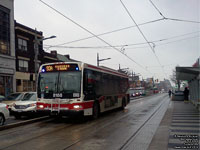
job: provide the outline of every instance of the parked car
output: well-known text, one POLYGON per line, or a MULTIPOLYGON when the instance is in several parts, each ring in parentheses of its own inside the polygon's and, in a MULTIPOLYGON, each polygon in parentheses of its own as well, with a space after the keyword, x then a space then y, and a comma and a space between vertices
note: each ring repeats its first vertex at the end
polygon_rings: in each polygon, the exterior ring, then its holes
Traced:
POLYGON ((21 100, 22 99, 23 99, 25 92, 16 92, 18 93, 13 93, 6 97, 2 102, 3 103, 7 104, 8 105, 8 109, 11 110, 12 105, 17 101, 21 100))
POLYGON ((3 95, 0 95, 0 101, 3 101, 5 98, 3 95))
POLYGON ((36 92, 28 92, 24 94, 23 98, 19 101, 17 101, 14 103, 13 104, 11 108, 11 111, 12 113, 15 117, 17 119, 21 118, 21 116, 27 116, 34 115, 36 112, 36 108, 37 96, 36 92))
POLYGON ((9 111, 7 105, 3 103, 0 103, 0 126, 2 126, 6 120, 7 119, 9 118, 9 111))

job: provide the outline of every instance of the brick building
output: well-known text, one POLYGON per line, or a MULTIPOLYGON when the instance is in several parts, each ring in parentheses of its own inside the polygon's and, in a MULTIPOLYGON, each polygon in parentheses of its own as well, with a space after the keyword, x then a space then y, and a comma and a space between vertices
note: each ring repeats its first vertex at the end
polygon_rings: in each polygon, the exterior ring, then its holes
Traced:
MULTIPOLYGON (((35 91, 35 42, 35 38, 36 36, 38 40, 43 38, 43 33, 30 28, 19 23, 15 22, 15 35, 16 55, 16 90, 17 92, 26 91, 35 91)), ((56 62, 58 61, 56 56, 50 53, 45 52, 44 53, 42 40, 40 41, 38 49, 37 70, 41 64, 52 62, 56 62)))

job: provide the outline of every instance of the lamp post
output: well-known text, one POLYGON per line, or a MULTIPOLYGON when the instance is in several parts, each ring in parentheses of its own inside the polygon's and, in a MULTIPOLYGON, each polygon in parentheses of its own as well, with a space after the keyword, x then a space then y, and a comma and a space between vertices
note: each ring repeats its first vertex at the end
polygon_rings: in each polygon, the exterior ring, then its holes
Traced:
POLYGON ((35 56, 34 60, 35 64, 35 87, 37 91, 37 77, 38 65, 37 61, 38 63, 38 56, 39 48, 38 48, 41 41, 43 41, 49 39, 56 38, 56 36, 51 36, 46 38, 38 39, 37 35, 37 31, 35 28, 35 35, 34 50, 35 56))
POLYGON ((99 59, 99 53, 97 53, 97 66, 99 66, 99 62, 102 61, 108 60, 112 58, 99 59))

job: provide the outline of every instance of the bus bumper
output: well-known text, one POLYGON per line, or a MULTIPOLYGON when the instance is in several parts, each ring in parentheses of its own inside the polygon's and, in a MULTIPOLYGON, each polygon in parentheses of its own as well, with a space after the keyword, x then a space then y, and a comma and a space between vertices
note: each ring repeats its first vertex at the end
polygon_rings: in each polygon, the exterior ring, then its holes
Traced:
POLYGON ((57 116, 55 115, 66 116, 70 117, 79 116, 83 116, 84 115, 84 111, 82 110, 62 110, 58 111, 44 110, 37 110, 37 113, 45 115, 57 116))

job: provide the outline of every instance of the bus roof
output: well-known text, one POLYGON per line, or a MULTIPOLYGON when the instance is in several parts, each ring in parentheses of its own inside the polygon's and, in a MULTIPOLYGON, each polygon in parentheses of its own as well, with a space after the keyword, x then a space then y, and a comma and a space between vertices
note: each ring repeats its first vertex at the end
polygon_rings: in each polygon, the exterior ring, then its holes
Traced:
POLYGON ((107 67, 101 66, 98 67, 98 66, 91 65, 86 63, 80 62, 53 62, 55 63, 50 63, 44 64, 43 63, 40 67, 39 73, 40 72, 42 67, 44 66, 58 64, 78 64, 78 65, 81 71, 84 67, 85 68, 90 69, 96 71, 104 73, 106 73, 122 77, 127 78, 129 77, 124 73, 118 72, 118 71, 107 67))

